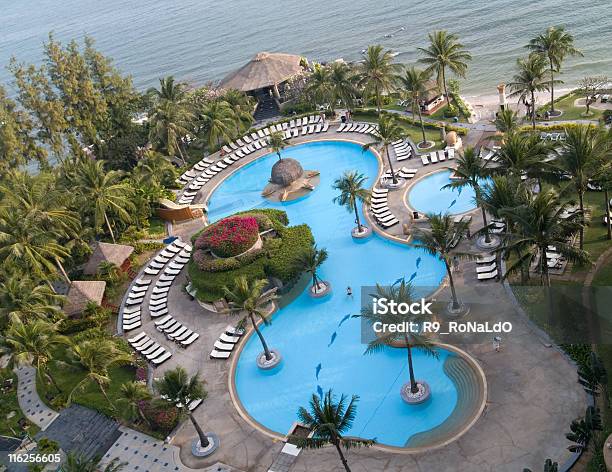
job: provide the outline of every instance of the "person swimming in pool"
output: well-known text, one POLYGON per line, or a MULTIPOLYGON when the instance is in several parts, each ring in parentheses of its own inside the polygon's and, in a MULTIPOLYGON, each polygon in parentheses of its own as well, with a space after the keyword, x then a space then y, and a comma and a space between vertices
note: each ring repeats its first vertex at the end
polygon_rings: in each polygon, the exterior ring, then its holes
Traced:
POLYGON ((352 289, 349 285, 346 290, 347 296, 351 297, 353 296, 352 289))

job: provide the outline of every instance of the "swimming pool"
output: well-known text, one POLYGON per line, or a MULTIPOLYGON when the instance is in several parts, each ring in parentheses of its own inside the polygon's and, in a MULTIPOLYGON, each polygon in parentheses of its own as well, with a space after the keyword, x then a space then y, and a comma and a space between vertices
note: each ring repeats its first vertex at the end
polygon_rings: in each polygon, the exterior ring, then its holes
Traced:
POLYGON ((409 190, 408 197, 408 202, 411 207, 421 213, 439 213, 460 214, 475 209, 476 207, 474 190, 469 187, 465 187, 458 189, 443 189, 444 186, 450 183, 451 171, 446 170, 436 172, 421 179, 409 190))
POLYGON ((298 407, 307 405, 311 394, 332 388, 336 394, 359 395, 358 414, 350 434, 368 438, 374 437, 382 444, 404 447, 411 437, 440 425, 452 414, 458 401, 457 387, 444 370, 445 363, 456 354, 442 349, 438 360, 415 351, 414 361, 417 378, 428 381, 432 391, 431 401, 417 406, 405 405, 399 394, 400 388, 408 379, 405 350, 391 349, 372 355, 363 355, 366 345, 361 343, 360 320, 349 316, 360 311, 359 288, 377 283, 390 284, 403 277, 426 290, 438 286, 444 276, 444 266, 439 260, 421 251, 374 235, 363 241, 356 241, 349 235, 354 223, 352 214, 331 201, 337 194, 332 188, 333 181, 347 170, 357 170, 370 178, 368 186, 377 175, 378 165, 374 153, 362 151, 358 144, 346 142, 315 142, 288 148, 282 154, 300 161, 304 169, 321 171, 320 183, 314 191, 299 200, 287 203, 273 203, 261 197, 261 191, 269 179, 271 166, 278 160, 274 154, 265 156, 235 172, 216 189, 209 201, 209 217, 213 221, 238 211, 255 208, 279 208, 287 211, 291 225, 308 223, 319 246, 328 249, 329 257, 320 272, 322 278, 331 282, 334 292, 321 300, 312 299, 305 291, 274 315, 272 324, 261 329, 270 347, 278 350, 283 357, 283 364, 270 373, 257 369, 255 358, 262 349, 255 335, 248 339, 237 362, 234 383, 241 404, 252 419, 274 432, 284 436, 295 421, 298 407), (344 294, 347 286, 353 287, 354 298, 344 294))

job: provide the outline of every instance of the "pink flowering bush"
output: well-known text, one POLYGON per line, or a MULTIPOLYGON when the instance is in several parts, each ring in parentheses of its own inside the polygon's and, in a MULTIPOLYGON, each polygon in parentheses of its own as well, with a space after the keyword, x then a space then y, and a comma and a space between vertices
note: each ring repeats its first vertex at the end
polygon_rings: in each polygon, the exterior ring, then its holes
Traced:
MULTIPOLYGON (((244 252, 253 246, 258 239, 259 227, 257 219, 251 216, 233 216, 224 219, 206 228, 195 241, 195 248, 199 250, 210 249, 216 256, 226 258, 238 255, 244 252)), ((196 251, 196 264, 198 257, 196 251)))

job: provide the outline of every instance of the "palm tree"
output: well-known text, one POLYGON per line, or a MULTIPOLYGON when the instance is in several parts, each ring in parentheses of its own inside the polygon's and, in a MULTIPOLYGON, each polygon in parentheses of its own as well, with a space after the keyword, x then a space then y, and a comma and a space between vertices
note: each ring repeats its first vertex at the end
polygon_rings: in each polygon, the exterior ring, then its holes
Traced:
POLYGON ((610 193, 612 190, 612 165, 607 165, 602 169, 597 177, 597 183, 602 187, 604 199, 604 208, 606 221, 607 231, 607 239, 612 241, 612 206, 610 203, 610 193))
POLYGON ((225 92, 222 98, 229 106, 232 111, 236 135, 239 135, 243 130, 247 130, 251 126, 254 121, 253 113, 254 107, 253 99, 243 92, 236 89, 230 89, 225 92))
POLYGON ((537 266, 541 275, 540 280, 542 285, 550 287, 550 279, 546 254, 548 246, 555 246, 557 251, 570 262, 585 263, 589 261, 588 253, 581 249, 577 249, 568 242, 580 229, 583 224, 581 215, 577 212, 571 214, 567 210, 570 203, 562 201, 557 193, 552 190, 548 190, 531 197, 528 201, 519 206, 500 210, 500 214, 511 222, 508 233, 504 238, 501 250, 506 256, 513 254, 522 255, 515 259, 507 267, 504 278, 520 269, 532 266, 537 260, 537 266))
POLYGON ((597 397, 602 393, 604 393, 604 402, 607 402, 607 372, 602 361, 594 351, 591 350, 588 361, 579 366, 578 370, 579 382, 584 388, 587 393, 593 397, 597 397))
POLYGON ((357 205, 357 202, 364 203, 369 203, 371 196, 371 192, 363 186, 367 179, 363 174, 353 171, 346 171, 343 176, 335 180, 333 188, 340 191, 339 195, 333 199, 333 202, 345 207, 349 212, 353 211, 355 215, 355 222, 357 226, 358 233, 363 233, 364 229, 361 223, 357 205))
POLYGON ((531 54, 526 58, 521 58, 517 59, 517 72, 514 76, 512 82, 508 84, 509 89, 512 90, 511 97, 519 97, 519 100, 528 105, 528 115, 530 115, 533 129, 535 130, 536 122, 536 92, 544 91, 549 89, 550 83, 545 80, 546 65, 546 59, 539 55, 535 54, 531 54))
POLYGON ((209 436, 206 435, 194 417, 188 406, 194 401, 203 400, 207 397, 207 393, 203 386, 204 382, 201 381, 198 374, 190 377, 185 369, 179 366, 172 370, 165 372, 164 376, 159 380, 155 382, 155 386, 164 402, 169 403, 185 413, 189 418, 197 433, 199 438, 201 448, 207 448, 210 444, 209 436))
POLYGON ((546 174, 551 172, 553 168, 548 159, 551 153, 551 148, 536 135, 528 134, 513 133, 506 137, 500 148, 495 153, 496 165, 490 172, 500 175, 511 175, 518 178, 525 176, 533 178, 539 178, 546 174))
POLYGON ((369 97, 374 97, 379 114, 382 107, 381 98, 383 93, 390 92, 394 87, 395 78, 401 67, 399 64, 394 64, 392 52, 388 50, 385 51, 381 45, 368 46, 363 63, 360 64, 360 69, 358 75, 358 85, 362 87, 364 91, 364 96, 369 97))
POLYGON ((182 103, 177 103, 172 101, 162 100, 155 107, 149 117, 149 138, 156 150, 165 150, 167 155, 174 156, 178 154, 183 163, 186 163, 186 158, 184 150, 184 140, 192 134, 190 130, 194 119, 193 113, 182 103))
POLYGON ((173 75, 168 77, 159 79, 160 85, 159 89, 152 87, 147 90, 147 94, 152 96, 159 101, 167 101, 175 103, 180 103, 185 99, 186 93, 186 84, 179 82, 175 82, 173 75))
POLYGON ((227 102, 220 100, 215 100, 205 105, 202 109, 197 111, 196 117, 199 133, 211 152, 223 142, 231 139, 232 134, 232 130, 236 125, 235 115, 227 102))
POLYGON ((420 104, 421 99, 429 90, 428 84, 431 77, 431 71, 418 69, 414 67, 407 68, 404 75, 399 77, 399 83, 401 84, 402 90, 412 104, 413 114, 415 109, 417 109, 422 132, 422 139, 421 145, 425 146, 427 142, 420 104))
POLYGON ((8 271, 6 277, 0 284, 0 315, 3 319, 7 318, 11 315, 15 315, 22 320, 27 321, 34 319, 59 319, 62 315, 61 305, 64 297, 57 294, 48 286, 34 282, 28 275, 15 271, 8 271))
POLYGON ((461 306, 457 297, 451 269, 452 257, 460 259, 470 258, 469 254, 453 250, 459 244, 466 233, 468 224, 464 221, 454 221, 453 217, 447 214, 427 214, 430 225, 430 229, 415 229, 414 234, 415 241, 411 246, 425 250, 429 254, 436 256, 444 262, 449 280, 452 298, 452 310, 458 310, 461 306))
POLYGON ((518 120, 517 113, 509 108, 505 108, 504 110, 500 111, 497 115, 494 123, 497 130, 505 134, 511 134, 515 132, 518 127, 518 120))
POLYGON ((376 443, 374 439, 368 440, 352 437, 345 437, 344 434, 351 429, 356 415, 356 407, 359 397, 354 394, 347 405, 347 398, 343 393, 338 400, 329 389, 322 398, 313 393, 309 403, 309 409, 300 406, 297 414, 301 423, 311 430, 312 435, 306 438, 295 436, 290 436, 290 441, 298 447, 308 449, 319 449, 327 445, 334 445, 346 472, 352 472, 342 450, 358 447, 370 447, 376 443))
POLYGON ((161 187, 170 187, 174 184, 177 177, 177 172, 176 168, 167 157, 160 153, 152 150, 147 150, 139 161, 133 172, 135 181, 140 184, 150 186, 156 189, 161 189, 161 187))
POLYGON ((282 160, 281 151, 285 148, 286 144, 284 140, 284 134, 281 132, 271 132, 269 138, 269 144, 271 149, 278 155, 279 161, 282 160))
POLYGON ((257 323, 256 318, 260 320, 266 325, 270 323, 269 315, 273 306, 273 301, 277 299, 275 288, 270 290, 264 291, 267 281, 263 279, 256 280, 249 282, 245 275, 241 275, 235 279, 234 287, 230 290, 228 287, 224 287, 225 296, 229 303, 229 307, 227 311, 231 314, 243 316, 237 325, 242 326, 245 324, 248 318, 251 322, 252 326, 258 336, 264 350, 265 359, 268 361, 272 360, 272 355, 260 330, 257 323))
POLYGON ((364 151, 369 149, 375 145, 380 147, 383 160, 386 155, 391 172, 393 184, 397 184, 398 181, 394 171, 390 155, 387 148, 394 142, 405 137, 406 133, 403 127, 398 124, 394 117, 387 115, 380 115, 377 128, 371 135, 375 141, 365 144, 362 148, 364 151))
MULTIPOLYGON (((596 177, 601 168, 607 147, 606 134, 597 129, 584 125, 565 129, 566 139, 556 151, 557 155, 556 163, 562 174, 571 177, 571 184, 574 188, 578 198, 581 216, 585 220, 584 205, 584 195, 588 189, 589 181, 596 177)), ((584 226, 580 227, 580 249, 584 249, 584 226)))
POLYGON ((602 427, 601 416, 599 412, 599 409, 589 405, 586 410, 584 418, 572 421, 570 428, 570 433, 566 433, 566 438, 575 443, 577 443, 567 447, 572 452, 583 452, 587 450, 590 442, 595 436, 597 431, 601 431, 602 427))
POLYGON ((318 276, 318 270, 323 264, 327 260, 328 254, 325 248, 318 249, 314 242, 310 247, 297 256, 295 264, 298 269, 307 273, 310 274, 312 281, 312 291, 316 292, 321 289, 321 284, 325 285, 318 276))
POLYGON ((70 403, 74 394, 85 389, 92 383, 97 385, 103 395, 113 410, 116 409, 113 403, 108 396, 106 389, 111 382, 109 374, 109 369, 115 366, 126 364, 132 362, 132 356, 118 348, 115 342, 109 339, 86 339, 81 341, 73 342, 70 348, 69 355, 73 364, 78 366, 85 371, 85 375, 83 379, 75 385, 68 398, 68 403, 70 403))
POLYGON ((319 64, 315 64, 314 69, 308 78, 305 90, 306 93, 316 105, 321 105, 326 104, 333 109, 333 103, 331 103, 332 95, 332 88, 330 80, 330 69, 319 64))
POLYGON ((128 464, 125 462, 120 462, 117 457, 113 458, 102 470, 98 468, 100 460, 100 457, 88 458, 83 455, 77 455, 74 451, 67 454, 65 462, 63 462, 57 472, 118 472, 124 469, 128 464))
POLYGON ((134 381, 122 384, 119 391, 120 397, 117 401, 124 409, 130 420, 133 420, 139 417, 148 424, 148 422, 142 408, 142 403, 152 398, 145 384, 134 381))
MULTIPOLYGON (((543 472, 558 472, 558 463, 556 462, 552 462, 552 460, 548 458, 545 462, 543 472)), ((522 470, 524 471, 522 472, 532 472, 531 469, 526 468, 522 470)))
POLYGON ((357 94, 356 88, 354 84, 355 80, 353 70, 346 64, 342 62, 334 62, 330 67, 330 72, 329 77, 331 102, 332 110, 339 101, 343 107, 349 110, 352 110, 354 103, 354 99, 357 94))
POLYGON ((553 27, 546 28, 546 31, 533 38, 526 47, 526 48, 547 59, 549 63, 550 79, 551 106, 550 110, 551 114, 555 114, 554 103, 554 85, 559 82, 554 80, 554 72, 559 73, 564 59, 568 56, 583 56, 582 52, 574 46, 574 39, 573 35, 566 31, 563 26, 553 27))
POLYGON ((33 366, 37 371, 39 378, 49 380, 57 391, 62 392, 49 369, 49 365, 54 359, 56 349, 66 342, 65 338, 57 333, 57 325, 41 320, 35 320, 24 323, 16 314, 11 314, 10 319, 10 324, 4 335, 0 337, 0 352, 9 355, 12 363, 19 365, 24 364, 33 366))
POLYGON ((116 242, 109 215, 116 215, 122 222, 129 222, 131 218, 130 213, 135 208, 130 198, 134 192, 127 182, 121 180, 121 172, 113 170, 105 173, 103 161, 88 160, 80 161, 76 169, 75 181, 77 193, 83 197, 83 203, 90 208, 94 216, 94 225, 98 232, 104 222, 111 236, 113 242, 116 242))
POLYGON ((427 65, 427 70, 431 72, 436 71, 437 83, 443 87, 448 105, 450 108, 450 100, 447 88, 446 69, 450 69, 455 75, 464 78, 468 67, 467 62, 471 60, 472 56, 458 40, 458 36, 444 30, 431 32, 428 36, 430 44, 427 48, 416 48, 425 56, 418 61, 427 65))
MULTIPOLYGON (((402 343, 407 351, 410 390, 413 394, 419 391, 414 372, 412 354, 413 348, 432 356, 438 356, 435 346, 431 339, 421 333, 412 331, 403 333, 386 331, 382 333, 376 333, 373 340, 369 342, 365 353, 370 354, 378 352, 397 343, 402 343)), ((371 325, 378 323, 385 325, 398 325, 403 324, 413 326, 420 325, 425 321, 429 321, 431 316, 425 314, 401 313, 397 310, 388 310, 386 314, 382 314, 372 308, 372 304, 367 304, 362 308, 361 315, 371 325)), ((369 295, 374 299, 384 299, 395 302, 413 304, 416 300, 412 285, 403 280, 398 284, 388 287, 377 284, 375 293, 369 295)))
POLYGON ((448 184, 442 188, 457 188, 470 187, 474 192, 477 205, 481 208, 482 212, 484 228, 485 242, 490 244, 490 238, 486 211, 481 202, 482 184, 484 179, 490 175, 490 171, 487 166, 489 161, 481 159, 473 147, 468 147, 460 157, 456 161, 456 168, 448 168, 455 173, 455 178, 448 184))

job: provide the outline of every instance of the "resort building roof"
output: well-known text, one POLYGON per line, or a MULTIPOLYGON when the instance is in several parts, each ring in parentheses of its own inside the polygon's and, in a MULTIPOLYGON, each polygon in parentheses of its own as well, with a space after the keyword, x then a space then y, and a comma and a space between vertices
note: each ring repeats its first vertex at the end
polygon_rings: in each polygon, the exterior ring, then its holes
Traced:
POLYGON ((279 53, 260 52, 250 61, 239 69, 229 74, 220 82, 219 87, 226 89, 236 89, 247 92, 277 85, 303 72, 301 64, 302 57, 298 55, 279 53))
POLYGON ((71 284, 66 297, 66 301, 64 305, 64 310, 68 316, 79 314, 86 308, 88 303, 93 302, 100 305, 102 301, 106 285, 106 282, 102 281, 73 281, 71 284))
POLYGON ((84 275, 92 275, 96 274, 101 263, 106 262, 112 263, 118 267, 121 267, 134 251, 134 247, 126 245, 98 242, 93 252, 88 261, 85 265, 83 271, 84 275))

